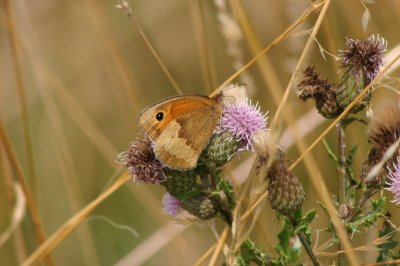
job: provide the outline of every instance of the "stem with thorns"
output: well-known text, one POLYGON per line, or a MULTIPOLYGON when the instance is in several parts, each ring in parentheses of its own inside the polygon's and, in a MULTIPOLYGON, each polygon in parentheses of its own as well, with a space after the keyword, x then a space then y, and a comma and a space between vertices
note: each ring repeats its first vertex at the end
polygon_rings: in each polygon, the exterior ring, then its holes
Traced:
MULTIPOLYGON (((220 213, 229 226, 231 226, 233 221, 232 214, 229 208, 224 203, 219 195, 215 194, 211 197, 211 199, 217 207, 220 213)), ((210 176, 210 187, 213 192, 217 191, 216 190, 216 177, 217 179, 216 167, 214 163, 212 163, 207 167, 209 168, 210 176)))
MULTIPOLYGON (((347 196, 348 198, 347 192, 349 183, 347 179, 346 170, 346 159, 345 152, 346 142, 346 138, 343 125, 343 120, 340 120, 336 126, 337 130, 338 146, 338 161, 339 183, 339 205, 347 204, 347 196)), ((340 252, 338 259, 338 266, 344 266, 344 254, 340 252)), ((342 248, 340 241, 338 244, 338 249, 341 250, 342 248)))
MULTIPOLYGON (((312 262, 314 266, 319 266, 320 264, 314 253, 306 236, 304 233, 305 232, 297 232, 296 234, 300 240, 304 248, 312 262)), ((296 228, 298 225, 298 223, 296 219, 293 215, 289 214, 286 215, 293 227, 296 228)))
POLYGON ((379 189, 371 188, 369 188, 363 195, 359 201, 357 206, 356 207, 352 212, 348 218, 347 216, 346 223, 351 222, 358 213, 361 208, 366 202, 368 199, 372 197, 375 193, 379 191, 379 189))

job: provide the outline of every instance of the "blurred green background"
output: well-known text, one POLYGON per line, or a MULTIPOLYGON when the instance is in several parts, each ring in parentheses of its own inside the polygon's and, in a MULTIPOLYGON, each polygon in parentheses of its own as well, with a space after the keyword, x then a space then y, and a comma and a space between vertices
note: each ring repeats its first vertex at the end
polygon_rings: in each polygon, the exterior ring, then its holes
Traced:
MULTIPOLYGON (((155 101, 177 94, 132 22, 117 5, 119 1, 61 1, 57 0, 25 1, 2 0, 0 12, 1 31, 0 36, 0 119, 11 140, 35 198, 46 235, 50 235, 75 213, 84 207, 107 187, 113 179, 123 171, 114 160, 138 134, 137 116, 141 109, 155 101), (22 76, 33 152, 34 176, 29 171, 21 111, 22 107, 16 81, 17 74, 22 76), (11 45, 7 2, 12 8, 16 43, 11 45), (13 47, 17 49, 21 68, 17 72, 12 52, 13 47)), ((265 47, 297 19, 311 2, 298 0, 204 1, 153 0, 149 1, 129 1, 137 21, 184 93, 208 94, 235 72, 237 67, 253 58, 258 47, 265 47), (226 12, 216 6, 216 2, 226 3, 226 12), (234 22, 226 18, 227 13, 234 22), (240 25, 236 30, 232 25, 240 25)), ((56 249, 53 256, 58 265, 110 265, 126 259, 125 265, 164 265, 192 265, 217 240, 209 226, 213 222, 191 225, 181 232, 182 228, 170 223, 170 218, 161 212, 162 187, 130 183, 115 193, 96 209, 92 216, 106 217, 115 223, 128 226, 137 232, 137 237, 127 231, 114 226, 100 218, 91 218, 85 222, 56 249), (174 235, 162 247, 156 248, 169 232, 174 235)), ((317 40, 328 52, 335 54, 343 48, 346 38, 367 37, 371 32, 387 38, 389 51, 400 43, 400 1, 394 0, 367 4, 360 1, 337 0, 332 2, 320 28, 317 40), (367 6, 372 17, 364 33, 361 20, 367 6)), ((300 26, 291 37, 276 46, 261 60, 265 65, 255 64, 236 82, 247 84, 252 101, 260 103, 261 110, 273 117, 279 102, 274 100, 273 93, 283 94, 318 15, 314 14, 300 26)), ((14 265, 21 263, 37 246, 30 219, 27 214, 13 235, 0 249, 0 265, 14 265)), ((6 156, 2 151, 0 163, 0 232, 4 231, 11 222, 14 202, 12 183, 14 176, 6 156)), ((277 229, 280 225, 267 202, 254 231, 254 239, 261 248, 273 253, 277 229)), ((318 163, 320 175, 334 194, 337 190, 337 173, 321 142, 312 152, 318 163)), ((333 82, 338 82, 338 62, 328 55, 326 62, 315 44, 311 57, 306 60, 307 64, 315 64, 319 72, 333 82)), ((360 144, 355 163, 356 175, 368 148, 365 126, 357 124, 348 130, 349 146, 360 144)), ((313 102, 301 103, 292 92, 285 108, 296 121, 313 109, 313 102)), ((303 167, 294 169, 308 192, 304 210, 315 207, 318 199, 303 167)), ((389 99, 399 100, 394 92, 380 88, 374 93, 372 107, 389 99)), ((302 139, 309 145, 330 123, 324 120, 302 139)), ((365 239, 369 242, 376 238, 378 231, 372 230, 365 234, 355 236, 354 245, 365 239)), ((328 220, 320 208, 314 227, 316 231, 327 225, 328 220)), ((294 161, 300 155, 295 146, 289 146, 288 157, 294 161)), ((233 171, 236 165, 248 158, 250 154, 244 154, 235 163, 227 166, 233 171)), ((398 209, 392 209, 393 221, 400 224, 398 209)), ((335 148, 335 135, 333 131, 326 139, 335 148)), ((375 254, 362 254, 364 262, 371 261, 375 254)), ((392 72, 389 76, 396 77, 399 72, 392 72)), ((323 242, 325 236, 321 233, 319 242, 323 242)), ((223 225, 216 221, 216 227, 220 229, 223 225)), ((317 114, 308 119, 319 119, 317 114)), ((329 257, 322 260, 329 264, 329 257)))

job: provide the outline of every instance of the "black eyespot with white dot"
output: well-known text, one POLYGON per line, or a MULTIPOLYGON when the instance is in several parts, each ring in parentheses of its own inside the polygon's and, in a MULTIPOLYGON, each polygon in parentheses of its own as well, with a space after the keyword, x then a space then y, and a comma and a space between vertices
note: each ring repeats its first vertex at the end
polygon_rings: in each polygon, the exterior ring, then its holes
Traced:
POLYGON ((161 121, 164 117, 164 113, 162 112, 158 112, 156 115, 156 119, 159 121, 161 121))

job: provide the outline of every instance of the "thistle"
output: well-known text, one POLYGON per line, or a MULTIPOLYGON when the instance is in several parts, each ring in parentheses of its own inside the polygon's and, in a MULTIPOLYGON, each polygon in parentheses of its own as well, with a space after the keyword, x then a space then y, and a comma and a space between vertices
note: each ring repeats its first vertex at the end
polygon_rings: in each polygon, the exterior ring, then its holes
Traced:
POLYGON ((278 155, 276 159, 273 163, 269 170, 267 178, 269 179, 268 192, 268 198, 272 208, 277 210, 283 214, 288 215, 292 215, 293 213, 301 208, 301 206, 305 199, 305 193, 303 188, 297 177, 290 173, 286 166, 284 162, 284 154, 282 151, 278 151, 278 155))
POLYGON ((392 157, 375 177, 370 180, 365 179, 371 168, 381 161, 386 151, 400 136, 400 105, 397 103, 387 103, 377 107, 372 116, 368 131, 368 140, 372 146, 363 164, 361 175, 362 180, 367 183, 368 186, 379 187, 383 186, 386 181, 386 177, 390 169, 398 156, 400 155, 400 151, 399 147, 392 157))
POLYGON ((133 141, 129 144, 127 150, 119 154, 117 158, 117 162, 122 165, 128 168, 128 170, 131 175, 134 182, 142 182, 148 184, 159 184, 164 181, 166 177, 163 171, 161 163, 156 159, 154 154, 151 148, 150 143, 147 139, 133 141))
POLYGON ((266 114, 262 114, 259 109, 258 105, 252 105, 249 100, 243 100, 241 101, 237 101, 230 103, 225 104, 220 126, 221 130, 230 133, 233 139, 239 142, 238 149, 243 149, 252 150, 253 146, 251 140, 253 134, 259 130, 267 130, 266 118, 266 114))
POLYGON ((394 198, 391 202, 395 203, 396 205, 400 205, 400 156, 399 158, 398 156, 396 161, 393 165, 393 171, 392 169, 388 169, 389 172, 386 183, 389 187, 385 189, 394 194, 394 198))
POLYGON ((342 108, 338 104, 336 100, 336 88, 325 79, 320 78, 319 74, 316 71, 314 66, 308 66, 303 72, 304 77, 298 85, 296 93, 300 100, 305 101, 308 99, 313 98, 315 101, 316 107, 319 113, 326 118, 330 119, 338 116, 342 112, 342 108))
MULTIPOLYGON (((344 110, 375 77, 379 72, 380 67, 383 65, 383 55, 386 50, 387 44, 386 40, 381 37, 372 35, 365 39, 347 39, 346 43, 347 49, 339 51, 339 59, 341 62, 344 73, 337 89, 336 96, 339 106, 344 110)), ((350 111, 355 113, 363 109, 370 102, 370 93, 363 100, 350 111)))

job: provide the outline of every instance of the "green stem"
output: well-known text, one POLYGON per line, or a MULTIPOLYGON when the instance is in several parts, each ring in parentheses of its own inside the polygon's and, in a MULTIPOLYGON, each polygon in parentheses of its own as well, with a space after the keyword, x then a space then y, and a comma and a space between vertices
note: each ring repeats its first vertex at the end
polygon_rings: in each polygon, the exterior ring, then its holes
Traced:
MULTIPOLYGON (((314 253, 306 236, 304 233, 305 232, 298 232, 296 235, 298 236, 305 250, 312 262, 314 266, 319 266, 320 264, 314 253)), ((298 225, 296 218, 293 215, 289 214, 287 215, 286 215, 293 227, 296 228, 298 225)))
POLYGON ((346 223, 351 222, 358 213, 359 211, 368 199, 372 197, 375 193, 379 191, 379 190, 371 188, 365 192, 359 201, 357 206, 356 207, 352 212, 349 217, 346 218, 346 223))
MULTIPOLYGON (((222 216, 229 226, 231 226, 233 221, 231 210, 228 208, 219 195, 213 195, 211 198, 214 203, 217 207, 222 216)), ((212 163, 208 165, 208 166, 210 173, 210 179, 209 184, 210 182, 211 193, 215 192, 217 190, 216 185, 217 177, 216 168, 216 164, 212 163)))
MULTIPOLYGON (((339 203, 340 205, 345 204, 347 204, 347 198, 348 182, 346 174, 346 161, 345 152, 346 142, 346 138, 342 122, 342 120, 341 119, 336 126, 337 130, 338 146, 338 161, 339 183, 339 203)), ((344 254, 340 252, 338 259, 338 265, 340 266, 344 266, 344 254)), ((340 250, 342 249, 341 244, 339 241, 338 248, 340 250)))

